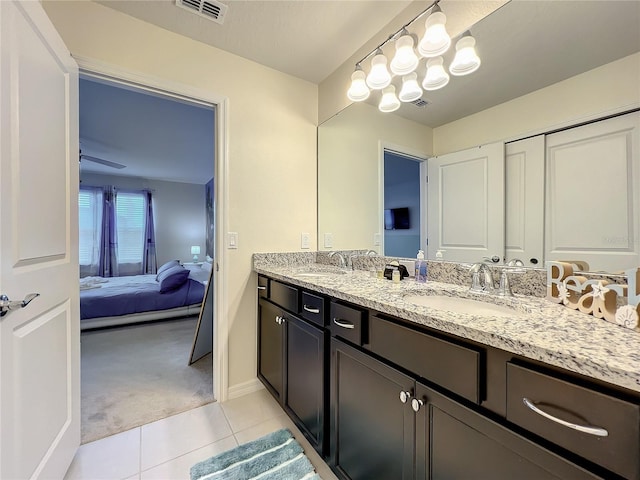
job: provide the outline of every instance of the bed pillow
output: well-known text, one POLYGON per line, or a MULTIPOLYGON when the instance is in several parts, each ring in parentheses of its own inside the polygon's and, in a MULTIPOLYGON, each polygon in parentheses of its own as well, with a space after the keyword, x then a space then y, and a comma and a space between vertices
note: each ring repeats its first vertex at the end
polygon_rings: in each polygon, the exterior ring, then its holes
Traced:
POLYGON ((174 265, 165 270, 158 275, 157 279, 160 284, 160 293, 165 293, 178 288, 186 282, 190 272, 181 265, 174 265))
POLYGON ((161 266, 157 269, 157 273, 156 280, 159 281, 159 275, 165 271, 172 267, 180 264, 179 260, 172 260, 168 262, 167 262, 161 266))

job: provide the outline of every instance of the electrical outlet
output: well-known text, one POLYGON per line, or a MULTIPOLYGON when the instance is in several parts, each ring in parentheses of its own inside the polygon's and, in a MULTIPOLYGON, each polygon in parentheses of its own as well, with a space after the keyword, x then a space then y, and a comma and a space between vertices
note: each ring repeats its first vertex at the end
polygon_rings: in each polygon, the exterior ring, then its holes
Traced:
POLYGON ((332 233, 325 233, 324 236, 324 248, 332 248, 333 244, 333 237, 332 233))
POLYGON ((381 235, 378 233, 374 233, 373 237, 373 241, 374 245, 379 246, 381 243, 381 235))
POLYGON ((237 249, 238 247, 238 233, 236 232, 228 232, 228 248, 231 249, 237 249))
POLYGON ((301 249, 309 249, 310 247, 310 234, 308 233, 303 232, 302 234, 301 232, 301 249))

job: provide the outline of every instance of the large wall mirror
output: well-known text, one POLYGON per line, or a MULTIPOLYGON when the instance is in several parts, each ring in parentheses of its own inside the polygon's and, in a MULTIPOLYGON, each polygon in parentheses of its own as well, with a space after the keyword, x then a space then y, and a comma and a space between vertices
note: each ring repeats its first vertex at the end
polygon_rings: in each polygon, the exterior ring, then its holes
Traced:
MULTIPOLYGON (((388 203, 384 191, 410 191, 421 197, 411 205, 421 213, 410 215, 410 232, 397 230, 394 235, 420 238, 420 246, 434 260, 436 251, 425 246, 432 220, 427 214, 434 207, 428 205, 425 159, 495 142, 511 141, 550 132, 628 110, 638 109, 640 93, 640 1, 523 1, 513 0, 471 27, 483 65, 478 71, 466 77, 454 77, 444 89, 425 93, 426 108, 405 104, 394 114, 379 113, 375 91, 366 103, 354 103, 318 127, 318 245, 320 250, 370 249, 395 256, 414 257, 416 252, 412 245, 405 255, 386 251, 398 240, 389 241, 389 211, 406 205, 388 203), (419 188, 385 185, 385 179, 394 176, 385 171, 385 152, 404 155, 418 165, 412 174, 420 184, 419 188)), ((540 201, 540 212, 553 198, 545 184, 546 172, 538 179, 517 177, 506 172, 503 184, 507 199, 535 182, 545 199, 540 201)), ((639 193, 632 188, 629 193, 632 221, 626 241, 639 244, 636 209, 639 193)), ((538 218, 535 225, 523 225, 530 237, 537 237, 541 249, 545 242, 545 223, 550 219, 538 218)), ((615 261, 610 264, 597 259, 594 270, 617 271, 635 266, 615 261)), ((471 249, 466 257, 455 257, 456 261, 475 262, 481 260, 481 255, 471 249)), ((505 239, 509 226, 503 224, 493 235, 505 239)), ((541 254, 529 266, 543 267, 546 258, 541 254)), ((510 256, 507 241, 500 253, 503 259, 510 256)), ((631 174, 637 176, 640 165, 636 163, 631 174)), ((616 234, 602 234, 603 238, 618 238, 616 234)), ((638 137, 628 141, 638 148, 638 137)), ((506 213, 513 205, 502 206, 506 213)))

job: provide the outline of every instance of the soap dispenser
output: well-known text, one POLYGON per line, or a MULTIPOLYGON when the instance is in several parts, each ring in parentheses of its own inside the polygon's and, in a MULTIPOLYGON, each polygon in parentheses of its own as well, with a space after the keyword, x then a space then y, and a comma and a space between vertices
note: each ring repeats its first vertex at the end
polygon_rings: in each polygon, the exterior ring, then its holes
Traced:
POLYGON ((426 261, 424 257, 424 251, 419 249, 415 263, 415 281, 425 283, 427 279, 427 265, 426 261))

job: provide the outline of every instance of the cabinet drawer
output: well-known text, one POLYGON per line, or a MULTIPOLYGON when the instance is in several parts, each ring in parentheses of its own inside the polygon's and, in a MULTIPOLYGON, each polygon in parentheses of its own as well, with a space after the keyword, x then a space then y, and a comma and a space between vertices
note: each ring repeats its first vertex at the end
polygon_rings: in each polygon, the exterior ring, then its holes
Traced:
POLYGON ((370 350, 429 381, 441 386, 475 403, 479 404, 482 399, 483 386, 481 380, 481 352, 472 348, 435 337, 374 316, 370 322, 369 345, 370 350))
POLYGON ((330 309, 330 327, 332 335, 340 337, 359 346, 366 342, 367 328, 367 312, 354 307, 343 305, 332 301, 330 309))
POLYGON ((325 301, 323 297, 306 292, 302 292, 302 301, 300 313, 303 318, 312 322, 320 326, 325 326, 325 306, 324 308, 325 301))
POLYGON ((269 278, 262 276, 258 276, 258 284, 257 288, 258 292, 258 296, 261 298, 269 298, 269 278))
POLYGON ((284 284, 274 280, 270 280, 269 297, 272 301, 285 309, 295 313, 299 312, 298 311, 299 302, 298 298, 299 292, 297 288, 284 284))
POLYGON ((548 440, 628 479, 640 479, 640 405, 630 402, 511 363, 507 363, 507 420, 512 422, 548 440), (580 431, 570 425, 586 426, 599 429, 606 437, 580 431), (525 405, 525 399, 530 405, 525 405))

